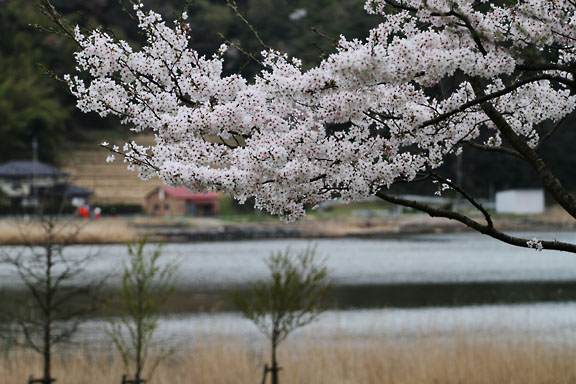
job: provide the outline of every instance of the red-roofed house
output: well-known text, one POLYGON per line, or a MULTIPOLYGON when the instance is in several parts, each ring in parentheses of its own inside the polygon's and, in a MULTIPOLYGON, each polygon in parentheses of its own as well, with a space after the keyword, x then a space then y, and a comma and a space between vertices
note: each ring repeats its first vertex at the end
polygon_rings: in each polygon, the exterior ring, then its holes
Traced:
POLYGON ((146 196, 146 210, 147 214, 157 216, 179 216, 183 215, 202 216, 212 216, 216 214, 218 210, 218 205, 221 195, 213 192, 205 193, 192 193, 184 187, 174 187, 162 186, 156 188, 146 196))

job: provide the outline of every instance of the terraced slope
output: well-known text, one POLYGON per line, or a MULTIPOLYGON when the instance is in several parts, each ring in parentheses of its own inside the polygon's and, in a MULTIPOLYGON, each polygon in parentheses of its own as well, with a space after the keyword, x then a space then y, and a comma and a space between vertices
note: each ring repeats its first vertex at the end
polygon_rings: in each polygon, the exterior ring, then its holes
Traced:
POLYGON ((157 179, 145 181, 138 178, 136 173, 128 171, 124 162, 119 157, 112 163, 106 163, 105 159, 108 154, 106 150, 98 146, 99 140, 92 145, 82 145, 68 151, 63 161, 62 169, 70 174, 70 181, 77 185, 93 190, 95 194, 92 202, 99 203, 120 203, 143 204, 147 194, 162 183, 157 179))

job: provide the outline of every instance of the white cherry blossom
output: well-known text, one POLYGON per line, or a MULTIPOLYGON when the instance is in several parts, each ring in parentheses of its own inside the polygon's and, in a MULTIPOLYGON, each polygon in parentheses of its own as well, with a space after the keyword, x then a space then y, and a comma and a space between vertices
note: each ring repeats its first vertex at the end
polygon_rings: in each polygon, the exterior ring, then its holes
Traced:
MULTIPOLYGON (((264 67, 253 82, 238 75, 223 75, 225 45, 211 57, 200 56, 190 44, 190 29, 184 13, 180 21, 168 23, 157 13, 135 6, 140 29, 146 34, 147 44, 138 50, 98 29, 85 34, 77 28, 74 36, 82 49, 75 54, 79 75, 65 77, 81 111, 116 115, 135 132, 153 132, 155 145, 143 146, 132 140, 121 149, 129 168, 136 170, 143 179, 158 177, 167 185, 184 186, 193 191, 219 190, 228 193, 241 201, 254 196, 257 207, 291 220, 303 218, 307 207, 337 196, 345 200, 361 200, 399 180, 410 181, 425 171, 439 167, 449 155, 461 152, 465 141, 497 149, 503 145, 501 128, 478 100, 483 98, 503 116, 504 123, 533 149, 541 140, 535 128, 545 122, 558 122, 575 109, 572 69, 575 63, 576 9, 571 1, 528 0, 502 7, 484 1, 482 7, 475 7, 475 0, 368 0, 366 11, 382 15, 382 21, 363 41, 341 38, 336 51, 314 68, 304 71, 299 60, 275 51, 262 52, 264 67), (442 96, 428 91, 450 78, 454 88, 442 96), (530 62, 529 48, 537 58, 557 57, 553 62, 530 62), (396 14, 386 12, 392 5, 401 8, 396 14)), ((441 183, 439 193, 450 186, 441 183)))

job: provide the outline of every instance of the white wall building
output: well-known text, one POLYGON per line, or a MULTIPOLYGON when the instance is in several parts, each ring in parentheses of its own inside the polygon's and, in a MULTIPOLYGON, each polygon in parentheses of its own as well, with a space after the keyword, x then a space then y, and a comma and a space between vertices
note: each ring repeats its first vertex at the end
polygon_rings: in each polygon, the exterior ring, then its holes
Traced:
POLYGON ((541 189, 522 189, 520 190, 510 190, 498 192, 496 194, 496 212, 499 213, 524 214, 539 214, 544 212, 545 205, 544 200, 544 191, 541 189))

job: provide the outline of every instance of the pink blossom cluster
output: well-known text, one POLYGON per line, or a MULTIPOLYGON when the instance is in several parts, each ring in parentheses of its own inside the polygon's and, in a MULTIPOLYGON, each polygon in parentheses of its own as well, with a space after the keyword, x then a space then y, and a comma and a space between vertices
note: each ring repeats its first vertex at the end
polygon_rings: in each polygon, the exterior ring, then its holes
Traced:
POLYGON ((365 41, 340 39, 337 50, 316 67, 304 71, 299 60, 277 51, 263 51, 263 69, 252 82, 239 75, 223 75, 226 45, 211 57, 202 57, 189 45, 193 26, 186 24, 186 15, 173 23, 166 23, 159 14, 135 5, 135 11, 148 43, 138 50, 98 29, 84 34, 77 28, 75 36, 82 49, 76 53, 77 69, 81 75, 65 77, 81 111, 117 115, 136 132, 147 131, 154 133, 155 145, 143 146, 134 141, 115 149, 144 180, 157 175, 167 185, 184 186, 193 191, 219 190, 230 194, 241 201, 253 196, 257 207, 291 220, 303 218, 306 206, 336 197, 347 200, 363 199, 399 180, 410 181, 426 169, 438 168, 449 154, 459 154, 463 142, 483 139, 479 144, 496 147, 502 145, 499 131, 482 109, 470 79, 480 79, 488 102, 500 111, 514 131, 534 148, 540 139, 534 127, 548 121, 559 121, 575 108, 575 98, 568 89, 573 74, 561 68, 575 64, 576 14, 573 1, 527 0, 501 7, 487 1, 453 0, 367 0, 366 11, 382 15, 382 23, 370 31, 365 41), (533 71, 542 77, 520 83, 533 57, 557 57, 542 69, 535 64, 533 71), (449 79, 453 85, 442 92, 429 92, 449 79), (511 83, 521 84, 510 90, 511 83))

